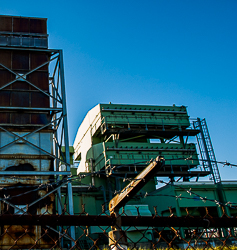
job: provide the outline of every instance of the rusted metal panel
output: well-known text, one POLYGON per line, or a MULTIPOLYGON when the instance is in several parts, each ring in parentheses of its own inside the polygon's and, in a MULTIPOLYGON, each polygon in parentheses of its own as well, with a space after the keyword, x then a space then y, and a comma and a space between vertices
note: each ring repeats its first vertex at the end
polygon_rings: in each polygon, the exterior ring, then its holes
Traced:
POLYGON ((47 34, 47 19, 43 18, 33 18, 25 17, 7 16, 0 16, 0 31, 13 32, 20 33, 18 32, 27 33, 32 33, 47 34))
POLYGON ((51 120, 51 116, 50 114, 46 114, 40 113, 42 114, 31 114, 31 123, 32 125, 43 124, 48 124, 51 120))
MULTIPOLYGON (((11 197, 10 202, 12 204, 16 206, 20 205, 24 206, 28 205, 28 209, 29 213, 33 215, 42 214, 46 211, 46 205, 48 210, 47 210, 49 214, 53 213, 54 196, 53 192, 44 198, 41 197, 45 196, 47 193, 47 191, 43 189, 41 190, 35 190, 35 187, 29 187, 29 185, 25 187, 22 185, 17 184, 13 186, 16 188, 8 189, 3 189, 0 194, 7 197, 11 197), (37 199, 41 198, 37 203, 34 203, 34 201, 39 200, 37 199)), ((19 211, 16 211, 15 207, 11 206, 10 209, 6 204, 8 203, 4 203, 2 207, 2 212, 6 212, 8 211, 13 214, 15 214, 19 211)))
POLYGON ((0 124, 6 124, 10 123, 10 114, 5 112, 0 112, 0 124))
MULTIPOLYGON (((45 172, 49 171, 53 171, 53 160, 52 156, 53 151, 52 144, 52 133, 35 133, 26 137, 29 142, 24 144, 22 140, 17 143, 10 144, 16 137, 5 132, 0 132, 0 147, 2 147, 0 158, 0 171, 37 171, 41 171, 45 172), (42 149, 49 154, 46 154, 40 150, 42 149), (32 143, 37 147, 31 146, 29 143, 32 143), (7 145, 7 147, 3 147, 7 145)), ((27 176, 23 178, 11 178, 11 176, 1 176, 0 181, 1 185, 14 185, 15 183, 19 183, 27 185, 35 185, 48 182, 49 176, 42 176, 36 179, 35 176, 27 176)), ((23 136, 27 132, 18 132, 19 136, 23 136)))
POLYGON ((29 30, 30 22, 28 18, 16 17, 14 17, 13 20, 13 32, 18 32, 16 33, 20 32, 29 33, 30 29, 29 30))
POLYGON ((49 183, 49 180, 50 176, 38 176, 37 178, 34 176, 27 175, 23 176, 23 179, 22 176, 10 176, 0 177, 1 185, 4 186, 11 186, 16 184, 16 182, 23 185, 36 185, 45 184, 49 183))
POLYGON ((9 106, 10 104, 10 91, 0 91, 0 106, 9 106))
MULTIPOLYGON (((36 86, 45 91, 49 91, 49 87, 48 72, 42 72, 36 71, 29 74, 29 81, 36 86)), ((32 87, 30 88, 34 89, 36 88, 32 87)))
POLYGON ((0 159, 1 165, 0 170, 1 168, 1 171, 44 171, 50 171, 54 170, 52 168, 51 160, 41 159, 36 155, 28 155, 29 158, 27 158, 27 157, 23 159, 21 158, 17 158, 17 154, 15 159, 0 159))
MULTIPOLYGON (((38 67, 44 63, 48 61, 49 57, 50 56, 46 53, 34 52, 30 52, 30 69, 34 69, 38 67)), ((44 70, 48 71, 48 65, 46 65, 44 66, 39 69, 40 71, 44 70)))
POLYGON ((45 108, 49 107, 49 97, 43 93, 41 92, 32 92, 31 95, 31 107, 43 107, 45 108))
POLYGON ((12 54, 12 69, 15 70, 29 70, 29 52, 21 51, 14 51, 12 54))
MULTIPOLYGON (((53 134, 51 130, 47 132, 36 132, 17 141, 13 141, 19 136, 23 136, 34 130, 31 125, 42 125, 51 122, 49 97, 37 89, 38 87, 49 94, 49 78, 48 65, 41 67, 39 66, 48 62, 51 53, 46 51, 22 50, 16 48, 8 49, 2 49, 0 55, 0 63, 6 67, 0 66, 0 87, 16 79, 16 75, 8 71, 11 70, 18 74, 26 74, 31 70, 38 69, 26 76, 26 80, 19 79, 0 91, 0 105, 5 112, 0 112, 0 123, 12 125, 6 128, 10 133, 6 133, 3 128, 0 132, 0 171, 12 173, 9 175, 1 175, 0 180, 1 186, 8 188, 0 190, 0 197, 6 197, 10 196, 12 205, 7 209, 5 204, 1 206, 1 213, 15 213, 16 206, 24 206, 29 203, 29 213, 33 215, 42 214, 46 212, 50 214, 54 213, 54 195, 53 193, 44 198, 49 190, 43 190, 31 191, 37 186, 50 182, 54 168, 53 141, 53 134), (34 176, 30 174, 36 172, 38 175, 42 170, 46 174, 34 176), (32 87, 27 81, 32 82, 37 88, 32 87), (20 175, 23 171, 29 175, 20 175), (41 108, 48 108, 42 112, 41 108), (15 171, 19 175, 13 176, 15 171), (11 134, 13 130, 16 134, 11 134), (28 140, 26 143, 24 139, 28 140)), ((7 39, 7 46, 42 47, 41 43, 47 42, 47 34, 46 19, 23 17, 4 17, 0 16, 0 31, 13 32, 13 34, 1 34, 3 39, 7 39), (22 37, 20 33, 26 33, 22 37), (34 33, 32 37, 29 33, 34 33)), ((12 246, 13 249, 26 249, 40 239, 37 243, 37 248, 50 249, 54 243, 52 235, 45 237, 43 229, 39 226, 23 226, 13 225, 9 227, 7 223, 0 229, 10 232, 0 238, 0 249, 7 249, 12 246), (16 244, 14 240, 20 237, 16 244)))
MULTIPOLYGON (((20 225, 10 225, 9 223, 5 223, 1 229, 5 231, 7 229, 8 233, 1 236, 0 245, 0 249, 9 249, 9 247, 16 249, 27 249, 31 247, 39 238, 40 240, 37 245, 39 249, 43 248, 48 250, 54 243, 55 234, 50 232, 49 233, 50 237, 43 238, 42 236, 46 230, 41 227, 43 226, 29 225, 25 225, 26 223, 24 222, 20 225), (15 239, 18 239, 16 244, 15 239)), ((22 196, 17 196, 23 192, 28 192, 33 188, 17 188, 17 185, 15 189, 8 190, 1 192, 7 196, 14 197, 11 199, 11 203, 18 207, 19 206, 24 206, 32 202, 46 194, 45 190, 34 191, 22 196)), ((28 212, 33 215, 37 215, 45 213, 47 210, 47 214, 53 214, 54 194, 50 194, 49 196, 43 199, 36 204, 28 207, 28 212)), ((7 204, 2 203, 1 208, 2 213, 9 213, 13 214, 17 211, 11 206, 7 206, 7 204)))
POLYGON ((36 227, 34 226, 23 226, 17 225, 19 226, 13 226, 5 225, 3 228, 4 231, 7 230, 9 234, 6 234, 1 237, 1 239, 0 243, 1 249, 8 249, 13 246, 13 249, 19 249, 19 246, 17 245, 22 245, 26 247, 28 245, 32 245, 34 244, 34 240, 27 234, 25 234, 25 230, 29 230, 30 233, 32 237, 36 237, 37 233, 36 227), (14 239, 15 237, 15 239, 20 238, 16 245, 14 241, 14 239), (13 238, 9 236, 12 235, 14 238, 13 238), (23 236, 21 239, 20 236, 23 235, 23 236))
POLYGON ((12 31, 12 17, 8 16, 0 16, 0 31, 12 32, 10 31, 12 31))
POLYGON ((47 34, 47 20, 45 19, 37 19, 31 18, 30 21, 30 33, 34 33, 47 34))
POLYGON ((21 125, 24 124, 30 124, 30 114, 28 114, 21 112, 17 112, 19 113, 10 113, 10 123, 13 124, 21 125))
MULTIPOLYGON (((1 87, 12 81, 15 77, 13 76, 16 76, 7 70, 0 70, 0 87, 1 87)), ((5 88, 3 89, 11 89, 11 85, 10 85, 5 88)))
MULTIPOLYGON (((30 87, 28 83, 23 81, 17 81, 13 83, 12 84, 12 89, 19 90, 29 90, 29 86, 30 87)), ((19 92, 19 94, 21 93, 23 92, 19 92)))
POLYGON ((12 91, 12 106, 15 107, 27 107, 31 106, 29 105, 29 101, 30 93, 26 92, 24 92, 12 91))
MULTIPOLYGON (((5 50, 3 51, 1 51, 0 56, 0 63, 9 68, 11 68, 11 53, 12 55, 11 51, 5 50)), ((3 68, 0 64, 0 69, 3 68)))
POLYGON ((52 249, 52 248, 55 244, 56 239, 56 235, 52 231, 48 232, 45 236, 45 231, 47 228, 39 226, 32 226, 24 225, 24 224, 20 226, 9 226, 7 225, 2 228, 3 232, 7 230, 8 234, 4 234, 1 241, 0 242, 0 248, 3 249, 30 249, 34 244, 36 248, 37 249, 52 249), (15 242, 15 239, 17 239, 17 242, 15 242))
MULTIPOLYGON (((5 91, 5 89, 26 90, 37 90, 33 87, 30 84, 24 81, 16 81, 0 91, 0 106, 27 107, 49 107, 49 97, 41 92, 31 92, 14 91, 10 93, 9 91, 5 91)), ((0 119, 1 123, 26 124, 30 124, 31 122, 34 124, 46 124, 50 122, 51 118, 48 113, 42 114, 27 114, 19 112, 17 113, 11 113, 11 118, 9 122, 9 116, 5 115, 0 119)), ((27 76, 27 80, 44 91, 49 92, 49 83, 47 67, 48 66, 44 67, 45 71, 37 71, 33 72, 27 76)), ((16 52, 18 53, 12 53, 13 61, 12 60, 13 70, 17 73, 26 73, 25 69, 29 67, 29 53, 16 52), (23 59, 20 63, 17 62, 23 58, 23 59), (20 67, 22 70, 19 71, 20 67)), ((2 69, 0 72, 0 87, 3 86, 12 81, 17 77, 7 70, 2 69)), ((33 54, 34 60, 33 67, 38 66, 47 61, 47 54, 40 54, 40 58, 38 62, 37 55, 31 53, 31 57, 33 54)), ((8 61, 10 57, 6 57, 6 61, 5 63, 4 58, 0 58, 4 65, 11 65, 11 62, 8 61)), ((6 55, 10 56, 8 53, 6 55)))

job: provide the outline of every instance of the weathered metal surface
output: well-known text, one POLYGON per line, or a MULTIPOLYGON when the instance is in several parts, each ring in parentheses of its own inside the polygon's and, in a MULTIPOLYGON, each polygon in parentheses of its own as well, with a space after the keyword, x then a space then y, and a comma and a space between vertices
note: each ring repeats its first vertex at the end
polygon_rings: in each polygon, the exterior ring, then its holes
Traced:
POLYGON ((10 123, 10 114, 9 113, 1 112, 0 113, 0 123, 2 124, 6 124, 10 123))
POLYGON ((16 52, 12 53, 12 68, 10 69, 15 70, 29 70, 29 52, 21 51, 14 51, 16 52))
POLYGON ((25 47, 44 48, 48 48, 47 25, 47 19, 43 18, 16 17, 12 16, 4 16, 0 15, 0 45, 10 47, 25 47))
MULTIPOLYGON (((48 124, 51 119, 49 115, 50 110, 40 110, 42 108, 50 109, 49 96, 43 93, 49 93, 48 65, 49 53, 45 52, 9 49, 0 51, 0 105, 1 109, 0 118, 0 122, 6 129, 1 128, 0 135, 0 169, 1 173, 0 180, 1 187, 4 188, 0 192, 0 197, 9 197, 10 201, 1 202, 1 213, 9 212, 13 214, 20 212, 16 210, 17 206, 21 206, 26 207, 27 204, 31 204, 36 200, 40 200, 29 208, 29 213, 34 214, 43 214, 46 212, 50 214, 54 213, 54 193, 45 198, 46 190, 37 190, 36 185, 49 183, 53 169, 53 135, 52 131, 38 132, 31 134, 32 128, 23 131, 21 125, 48 124), (15 130, 8 130, 7 124, 15 126, 15 130), (23 139, 17 140, 20 136, 24 136, 25 142, 23 139), (38 108, 39 110, 30 110, 30 108, 38 108), (39 66, 45 64, 42 68, 39 66), (39 175, 42 170, 42 176, 39 175)), ((0 16, 0 27, 1 45, 12 46, 40 46, 41 40, 47 40, 47 36, 42 37, 38 34, 47 34, 46 19, 36 19, 17 17, 8 17, 0 16), (26 34, 35 33, 34 39, 26 34), (9 32, 4 35, 3 32, 9 32)), ((0 249, 12 249, 26 249, 30 245, 34 244, 37 239, 41 238, 38 244, 42 248, 51 248, 52 240, 48 237, 42 237, 43 232, 40 226, 29 225, 25 226, 11 225, 7 223, 1 229, 9 232, 0 238, 0 249), (14 239, 23 233, 23 235, 16 244, 14 239)))
POLYGON ((0 31, 10 32, 19 33, 30 33, 47 34, 47 19, 45 18, 36 18, 24 17, 8 16, 4 16, 0 15, 0 31))
POLYGON ((58 175, 71 175, 71 172, 63 171, 25 171, 27 170, 21 171, 10 171, 6 170, 5 172, 0 171, 0 176, 2 175, 6 176, 5 177, 10 175, 12 176, 16 176, 14 177, 19 176, 26 175, 41 176, 58 175))
MULTIPOLYGON (((10 91, 0 91, 0 106, 5 106, 3 107, 8 106, 10 105, 10 91)), ((1 78, 1 73, 0 76, 1 78)))
POLYGON ((47 32, 46 19, 37 19, 33 18, 35 19, 30 19, 30 33, 34 33, 47 34, 47 32))
MULTIPOLYGON (((30 69, 34 69, 38 67, 43 64, 49 60, 49 53, 41 52, 33 52, 35 53, 30 52, 30 69)), ((48 71, 48 65, 46 65, 44 66, 39 68, 38 70, 42 71, 45 70, 43 71, 48 71)))
POLYGON ((23 170, 30 171, 48 171, 52 170, 51 163, 51 161, 50 160, 38 159, 36 158, 37 156, 35 158, 35 159, 26 158, 24 159, 0 159, 1 169, 1 171, 25 171, 23 170), (30 166, 28 167, 26 169, 26 166, 30 166))
MULTIPOLYGON (((51 234, 51 240, 49 237, 41 238, 45 231, 41 226, 27 224, 25 220, 21 225, 17 225, 16 223, 12 224, 5 222, 2 229, 8 232, 8 234, 3 234, 0 240, 0 249, 9 249, 10 245, 14 249, 20 249, 24 248, 25 250, 29 246, 34 244, 40 237, 41 239, 39 243, 40 248, 48 248, 52 247, 54 234, 51 234), (20 238, 15 246, 15 242, 14 238, 19 238, 20 238)), ((54 195, 53 194, 28 208, 28 212, 31 214, 36 214, 41 215, 46 213, 51 214, 53 213, 54 195)), ((11 201, 16 207, 23 206, 30 203, 36 199, 45 195, 47 191, 41 190, 37 192, 32 192, 22 196, 12 198, 11 201)), ((21 189, 16 188, 6 192, 5 195, 16 196, 20 193, 29 191, 29 188, 21 189)), ((16 209, 12 207, 5 208, 7 206, 3 203, 1 203, 1 210, 3 214, 6 210, 11 213, 22 214, 19 209, 17 212, 16 209)))
MULTIPOLYGON (((43 71, 42 72, 40 71, 35 71, 29 74, 29 81, 36 86, 45 91, 49 91, 48 73, 43 71)), ((31 89, 34 89, 33 85, 32 87, 31 85, 31 89)))
POLYGON ((0 31, 4 31, 11 32, 12 30, 12 17, 10 16, 1 16, 0 19, 1 20, 0 23, 0 31))
POLYGON ((15 91, 11 93, 12 101, 12 106, 15 107, 27 107, 29 106, 29 102, 30 98, 29 93, 25 92, 22 92, 20 93, 16 91, 15 91))
MULTIPOLYGON (((46 50, 48 41, 46 19, 37 18, 13 17, 0 16, 0 115, 0 182, 2 190, 0 197, 7 197, 7 200, 2 200, 1 213, 15 213, 20 210, 25 212, 26 205, 30 206, 28 212, 33 215, 40 214, 50 214, 55 213, 54 200, 54 190, 43 190, 41 185, 52 182, 57 174, 58 181, 60 172, 52 170, 58 169, 61 156, 60 147, 63 142, 66 147, 66 156, 68 152, 68 143, 64 81, 62 55, 62 51, 56 50, 46 50), (55 66, 55 87, 51 78, 49 81, 49 63, 54 60, 55 66), (57 123, 62 120, 63 127, 58 129, 57 123), (23 210, 16 207, 23 206, 23 210)), ((35 243, 37 248, 50 249, 54 240, 52 234, 45 236, 41 226, 21 226, 13 225, 8 227, 6 223, 3 229, 11 233, 13 237, 7 233, 0 239, 0 249, 27 249, 35 243), (16 243, 17 236, 21 237, 16 243)), ((73 214, 72 192, 69 192, 69 214, 73 214)), ((70 175, 69 166, 68 171, 62 175, 70 175)), ((70 189, 71 182, 67 188, 70 189)), ((71 232, 72 237, 76 236, 71 232)))
POLYGON ((53 170, 52 164, 52 160, 46 160, 34 159, 36 160, 28 159, 22 159, 10 160, 12 159, 6 160, 0 159, 0 163, 1 167, 3 167, 7 165, 9 167, 5 167, 5 169, 1 169, 0 182, 2 187, 3 186, 13 185, 16 183, 27 185, 29 184, 32 185, 37 185, 41 183, 45 183, 49 182, 49 178, 51 173, 53 170), (37 176, 37 173, 39 173, 39 171, 43 171, 44 176, 37 176), (15 173, 15 175, 9 175, 7 174, 12 173, 13 170, 15 173), (33 172, 29 175, 27 175, 28 170, 29 171, 33 172), (16 174, 19 172, 23 172, 22 173, 21 175, 16 174), (45 174, 44 173, 48 173, 47 175, 45 174))
POLYGON ((136 176, 134 180, 129 183, 124 189, 109 202, 109 209, 110 213, 111 213, 116 210, 117 210, 123 206, 130 200, 131 200, 134 195, 148 182, 149 182, 151 178, 155 176, 156 172, 159 171, 163 164, 162 163, 163 161, 158 156, 157 159, 151 162, 141 173, 136 176))
MULTIPOLYGON (((9 50, 0 51, 0 87, 7 86, 0 90, 0 107, 34 107, 49 108, 50 104, 48 95, 49 91, 49 75, 47 62, 48 62, 50 53, 37 51, 9 50), (28 74, 24 78, 19 81, 15 80, 20 77, 16 74, 28 74), (39 67, 43 64, 45 64, 43 67, 39 67), (32 83, 36 87, 31 86, 32 83), (38 91, 42 89, 42 92, 38 91), (10 90, 12 91, 5 91, 10 90)), ((5 113, 0 119, 0 123, 3 124, 41 124, 47 124, 51 118, 48 111, 40 114, 26 114, 22 112, 15 113, 11 112, 9 117, 5 113)))
POLYGON ((53 133, 45 132, 29 133, 31 132, 12 132, 12 133, 0 131, 0 154, 8 154, 35 155, 45 155, 42 153, 42 149, 46 151, 51 154, 53 153, 53 147, 52 143, 53 137, 53 133), (28 143, 24 141, 23 142, 21 138, 18 137, 21 137, 34 145, 29 145, 28 143))
MULTIPOLYGON (((5 69, 0 69, 0 87, 2 87, 13 80, 14 80, 14 74, 5 69)), ((2 90, 7 90, 11 89, 11 85, 6 87, 2 90)), ((0 54, 1 56, 1 52, 0 54)))
MULTIPOLYGON (((9 197, 11 197, 10 202, 6 201, 7 202, 1 202, 1 213, 8 214, 8 213, 16 215, 17 214, 26 214, 28 213, 32 215, 52 214, 54 206, 54 194, 49 194, 46 198, 42 197, 47 193, 45 190, 34 191, 28 192, 33 188, 17 188, 17 184, 15 189, 2 190, 0 194, 9 197), (44 198, 40 200, 36 203, 33 203, 35 200, 40 198, 40 197, 44 198), (25 192, 25 196, 21 194, 25 192)), ((7 242, 11 241, 12 237, 9 235, 16 235, 20 227, 20 226, 15 223, 13 224, 5 222, 3 228, 11 233, 11 234, 2 235, 0 239, 0 245, 5 246, 9 244, 7 242), (11 224, 13 226, 8 226, 11 224)), ((39 239, 39 235, 35 235, 34 230, 37 230, 39 234, 43 233, 40 226, 35 226, 38 224, 30 225, 25 221, 20 224, 22 225, 27 225, 26 228, 29 228, 28 235, 24 240, 19 242, 21 246, 20 249, 22 249, 22 246, 27 245, 30 239, 28 238, 30 234, 35 240, 39 239)), ((25 228, 24 226, 21 227, 25 228)))
POLYGON ((8 248, 15 249, 28 249, 33 245, 34 245, 37 239, 41 238, 40 243, 41 247, 37 247, 37 249, 42 249, 40 248, 49 249, 51 248, 53 244, 52 240, 48 237, 42 237, 42 235, 45 231, 39 226, 30 226, 26 225, 18 226, 12 226, 4 225, 3 230, 8 232, 8 234, 5 234, 2 238, 0 242, 0 245, 1 249, 10 249, 8 248), (12 235, 14 238, 10 237, 8 235, 12 235), (15 239, 15 238, 18 239, 16 244, 15 239))
POLYGON ((13 20, 13 32, 20 32, 29 33, 30 21, 28 18, 14 17, 13 20))

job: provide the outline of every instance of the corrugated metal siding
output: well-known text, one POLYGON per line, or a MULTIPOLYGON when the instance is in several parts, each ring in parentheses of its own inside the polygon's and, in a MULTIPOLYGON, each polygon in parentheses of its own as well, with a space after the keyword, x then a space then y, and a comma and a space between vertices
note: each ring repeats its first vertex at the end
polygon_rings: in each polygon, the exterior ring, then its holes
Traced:
POLYGON ((47 34, 47 19, 39 18, 22 17, 6 16, 0 16, 0 31, 20 33, 30 33, 47 34))

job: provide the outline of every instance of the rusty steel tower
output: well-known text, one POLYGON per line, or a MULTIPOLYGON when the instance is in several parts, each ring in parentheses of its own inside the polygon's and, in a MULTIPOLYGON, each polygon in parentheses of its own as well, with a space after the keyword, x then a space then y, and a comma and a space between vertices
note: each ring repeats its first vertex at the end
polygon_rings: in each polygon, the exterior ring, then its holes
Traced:
MULTIPOLYGON (((73 214, 73 208, 72 189, 70 179, 70 170, 69 147, 65 86, 62 50, 48 49, 47 18, 37 18, 6 16, 0 16, 0 159, 1 213, 24 214, 53 214, 62 212, 61 199, 55 199, 56 194, 60 198, 62 186, 67 186, 68 194, 69 214, 73 214)), ((25 248, 34 241, 35 249, 50 248, 51 240, 42 236, 45 229, 40 226, 32 226, 17 244, 16 248, 25 248)), ((15 241, 6 233, 0 240, 0 249, 8 249, 15 241)), ((6 226, 0 230, 15 233, 25 232, 26 228, 22 226, 6 226)), ((52 231, 52 238, 56 238, 60 233, 60 228, 51 228, 46 225, 47 229, 52 231)), ((74 227, 70 227, 70 232, 74 239, 74 227)))

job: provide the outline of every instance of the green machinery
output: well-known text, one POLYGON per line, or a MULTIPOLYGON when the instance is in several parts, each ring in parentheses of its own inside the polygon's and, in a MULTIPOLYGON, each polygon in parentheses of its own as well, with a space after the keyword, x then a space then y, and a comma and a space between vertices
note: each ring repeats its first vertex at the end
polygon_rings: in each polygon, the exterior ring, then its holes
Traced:
MULTIPOLYGON (((94 215, 99 212, 103 203, 106 206, 111 199, 133 178, 143 170, 148 165, 150 160, 159 156, 165 158, 165 164, 157 173, 155 178, 150 181, 129 204, 133 204, 138 205, 147 203, 138 198, 139 194, 143 194, 156 191, 157 178, 169 177, 171 182, 173 182, 178 179, 188 181, 192 178, 197 181, 199 177, 210 175, 211 172, 207 169, 200 169, 197 151, 194 143, 189 143, 189 139, 194 137, 201 131, 191 127, 186 107, 182 106, 158 106, 136 105, 99 104, 92 109, 87 114, 79 128, 74 143, 74 159, 80 162, 76 174, 87 176, 82 179, 78 188, 82 184, 91 187, 90 192, 79 194, 80 198, 80 204, 74 199, 75 213, 83 202, 94 215)), ((150 209, 153 204, 148 204, 150 209)))
MULTIPOLYGON (((203 213, 204 206, 214 207, 215 213, 221 216, 221 212, 216 203, 203 203, 195 195, 191 196, 192 201, 182 201, 174 198, 192 188, 201 196, 207 194, 213 199, 227 201, 226 191, 229 185, 221 185, 218 167, 213 165, 214 154, 206 124, 199 119, 191 125, 186 106, 159 106, 137 105, 103 104, 99 104, 88 112, 78 130, 74 143, 74 161, 78 162, 77 173, 77 181, 73 181, 74 213, 78 214, 83 212, 83 206, 86 212, 92 215, 100 214, 102 205, 105 211, 108 210, 109 201, 118 193, 154 159, 158 156, 164 159, 164 163, 154 177, 125 206, 126 213, 136 215, 138 206, 143 214, 150 215, 154 212, 154 206, 157 206, 158 215, 168 215, 170 211, 167 207, 172 207, 175 215, 182 216, 185 207, 191 204, 190 209, 195 214, 203 213), (169 177, 169 184, 157 190, 157 181, 165 177, 169 177), (211 176, 213 181, 207 181, 205 185, 199 182, 199 177, 211 176), (200 155, 196 149, 196 142, 198 142, 200 155), (152 195, 146 198, 146 194, 152 195), (202 162, 198 162, 201 157, 202 162)), ((98 234, 102 231, 97 227, 90 227, 90 233, 98 234)), ((136 233, 131 229, 128 233, 130 238, 136 239, 136 233)), ((75 166, 71 169, 73 174, 76 174, 75 166)), ((75 233, 80 235, 80 228, 75 233)), ((185 228, 181 233, 185 236, 185 228)), ((235 187, 237 183, 232 183, 235 187)), ((231 211, 226 211, 229 215, 231 211)))
MULTIPOLYGON (((166 172, 166 176, 186 176, 188 171, 195 167, 199 164, 195 147, 193 143, 187 143, 187 137, 194 136, 200 131, 194 129, 190 129, 189 117, 184 106, 178 107, 134 105, 99 104, 88 112, 78 131, 74 144, 75 154, 75 159, 80 161, 78 172, 92 171, 91 166, 96 171, 100 170, 104 168, 109 174, 116 174, 120 175, 123 169, 127 171, 129 167, 133 167, 134 172, 138 172, 140 167, 144 167, 150 159, 160 155, 166 159, 165 167, 163 172, 166 172), (173 174, 178 171, 180 174, 173 174), (119 169, 114 168, 116 165, 119 169)), ((133 174, 133 171, 128 172, 133 174)))
POLYGON ((165 160, 165 165, 157 174, 157 176, 169 176, 172 182, 175 177, 182 177, 184 181, 194 177, 205 176, 211 173, 208 171, 195 170, 199 164, 197 152, 194 143, 188 143, 188 139, 198 134, 200 130, 191 128, 188 114, 184 106, 179 107, 175 106, 120 105, 112 104, 99 104, 88 112, 78 131, 74 144, 75 154, 75 160, 80 161, 78 172, 92 172, 104 171, 107 179, 114 180, 119 185, 118 179, 122 177, 133 177, 148 165, 148 162, 158 156, 162 156, 165 160))

